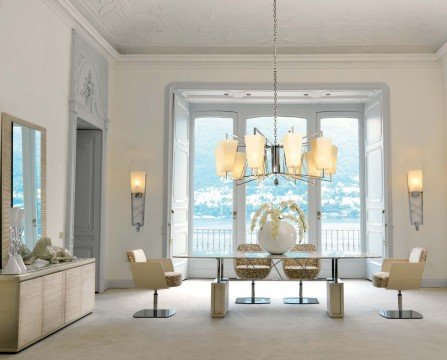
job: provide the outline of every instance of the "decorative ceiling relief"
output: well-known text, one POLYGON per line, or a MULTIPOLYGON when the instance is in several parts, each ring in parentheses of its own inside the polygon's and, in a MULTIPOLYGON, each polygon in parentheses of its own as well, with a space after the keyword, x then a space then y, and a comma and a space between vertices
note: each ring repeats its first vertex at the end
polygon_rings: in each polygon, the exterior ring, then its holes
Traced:
MULTIPOLYGON (((206 0, 170 0, 69 0, 92 25, 121 53, 193 53, 208 48, 221 53, 234 53, 242 47, 246 53, 270 52, 271 36, 271 0, 206 0)), ((277 5, 280 18, 278 43, 290 53, 320 53, 324 51, 329 53, 382 52, 434 52, 447 41, 447 0, 376 0, 359 4, 358 0, 339 0, 335 1, 319 0, 308 1, 300 0, 280 0, 277 5)))

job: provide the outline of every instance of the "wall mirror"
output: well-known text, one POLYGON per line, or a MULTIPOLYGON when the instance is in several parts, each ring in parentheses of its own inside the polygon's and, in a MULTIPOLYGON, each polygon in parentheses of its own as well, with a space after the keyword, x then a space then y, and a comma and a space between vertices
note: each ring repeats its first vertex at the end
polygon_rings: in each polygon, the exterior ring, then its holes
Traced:
POLYGON ((2 114, 1 135, 1 151, 2 207, 1 212, 2 242, 1 251, 2 267, 6 266, 10 237, 9 214, 11 207, 24 208, 24 228, 22 241, 31 251, 39 238, 46 235, 46 130, 42 127, 7 114, 2 114))

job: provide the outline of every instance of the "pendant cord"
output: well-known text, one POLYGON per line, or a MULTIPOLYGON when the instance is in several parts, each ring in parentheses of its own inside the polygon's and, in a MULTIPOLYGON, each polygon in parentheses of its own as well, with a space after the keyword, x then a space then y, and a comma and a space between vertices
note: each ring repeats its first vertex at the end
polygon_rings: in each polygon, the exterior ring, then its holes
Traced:
POLYGON ((273 21, 274 19, 273 28, 273 82, 274 80, 273 86, 274 114, 274 144, 277 145, 277 117, 278 113, 277 94, 277 19, 276 4, 276 0, 273 0, 273 21))

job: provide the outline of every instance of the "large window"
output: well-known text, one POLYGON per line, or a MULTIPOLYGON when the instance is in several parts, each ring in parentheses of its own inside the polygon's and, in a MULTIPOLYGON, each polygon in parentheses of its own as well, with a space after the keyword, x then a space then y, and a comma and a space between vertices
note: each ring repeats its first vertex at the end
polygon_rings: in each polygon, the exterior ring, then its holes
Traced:
POLYGON ((320 125, 325 135, 331 138, 337 143, 338 153, 337 173, 333 177, 333 182, 325 182, 321 184, 321 246, 323 250, 333 249, 343 251, 361 250, 360 222, 361 224, 360 176, 359 162, 360 158, 359 147, 359 122, 357 118, 335 117, 325 117, 320 119, 320 125))
POLYGON ((194 120, 194 179, 193 234, 192 253, 209 253, 214 251, 227 252, 233 250, 233 185, 231 181, 224 182, 216 174, 214 170, 214 149, 218 141, 224 138, 226 134, 233 134, 233 118, 221 117, 201 117, 194 120))
POLYGON ((257 243, 256 232, 250 232, 251 218, 258 207, 265 202, 278 203, 283 200, 295 200, 303 209, 307 215, 309 230, 304 241, 315 244, 322 250, 331 251, 335 250, 344 251, 360 250, 362 246, 361 225, 361 201, 360 162, 361 154, 359 146, 362 132, 359 112, 342 113, 310 111, 300 111, 298 106, 296 111, 288 111, 296 115, 278 117, 278 141, 282 143, 282 138, 291 128, 304 135, 311 135, 320 130, 338 146, 338 161, 337 172, 333 177, 332 182, 324 182, 313 185, 298 181, 294 184, 280 177, 279 185, 274 185, 274 176, 260 182, 255 181, 236 187, 232 180, 219 178, 215 172, 214 150, 218 141, 224 138, 226 134, 235 134, 242 137, 246 134, 253 134, 254 128, 259 129, 268 139, 273 140, 273 117, 264 115, 259 109, 245 110, 228 117, 210 112, 206 116, 195 114, 193 124, 193 199, 193 212, 194 218, 190 249, 190 253, 231 252, 240 242, 257 243))

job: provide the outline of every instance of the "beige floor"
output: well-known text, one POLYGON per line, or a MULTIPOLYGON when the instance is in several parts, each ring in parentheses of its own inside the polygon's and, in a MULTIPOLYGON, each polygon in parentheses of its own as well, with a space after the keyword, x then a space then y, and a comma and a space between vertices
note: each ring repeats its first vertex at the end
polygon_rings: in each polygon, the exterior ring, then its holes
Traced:
POLYGON ((447 289, 425 289, 404 293, 404 307, 419 311, 424 315, 424 320, 385 320, 377 312, 382 308, 395 308, 397 301, 396 293, 374 288, 370 282, 355 280, 345 281, 345 319, 331 319, 326 315, 325 282, 304 283, 307 295, 317 295, 321 301, 319 305, 296 306, 282 304, 282 297, 297 294, 297 283, 287 282, 261 282, 257 283, 258 295, 271 297, 272 305, 234 305, 234 297, 249 295, 250 285, 246 282, 232 282, 230 286, 231 310, 225 319, 211 319, 209 315, 209 280, 188 280, 180 287, 160 292, 160 307, 174 307, 178 313, 171 319, 132 319, 133 312, 151 306, 151 292, 128 290, 110 290, 97 296, 96 308, 93 314, 47 338, 16 355, 0 355, 1 360, 8 358, 41 360, 56 359, 66 360, 95 359, 229 359, 233 360, 292 359, 447 359, 447 289))

